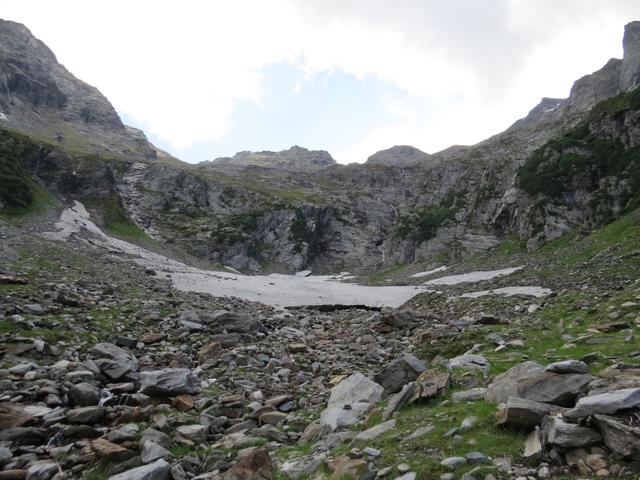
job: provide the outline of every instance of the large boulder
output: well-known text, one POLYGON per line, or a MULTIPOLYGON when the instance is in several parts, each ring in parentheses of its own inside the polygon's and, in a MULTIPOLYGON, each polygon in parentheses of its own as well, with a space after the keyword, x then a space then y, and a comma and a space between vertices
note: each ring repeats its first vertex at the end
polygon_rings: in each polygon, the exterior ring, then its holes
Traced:
POLYGON ((109 477, 109 480, 169 480, 170 476, 170 464, 163 459, 160 459, 155 462, 150 464, 128 470, 122 473, 109 477))
POLYGON ((579 399, 575 407, 564 414, 565 418, 573 420, 595 414, 613 414, 621 410, 630 409, 640 405, 640 388, 633 388, 613 391, 594 395, 590 395, 579 399))
POLYGON ((496 417, 500 426, 516 430, 530 431, 540 424, 544 417, 563 411, 565 409, 547 403, 543 403, 516 397, 510 397, 502 409, 496 413, 496 417))
POLYGON ((383 387, 359 373, 355 373, 345 379, 337 385, 332 388, 327 407, 321 414, 320 421, 321 425, 327 425, 333 430, 342 427, 353 425, 359 417, 370 409, 373 404, 380 401, 384 391, 383 387))
POLYGON ((394 328, 401 329, 411 327, 416 324, 417 321, 416 316, 414 311, 409 309, 399 309, 383 311, 380 317, 381 322, 394 328))
POLYGON ((577 398, 586 394, 590 383, 594 377, 584 374, 557 374, 544 372, 527 379, 523 379, 518 382, 517 389, 517 395, 522 398, 565 407, 570 407, 574 406, 577 398))
POLYGON ((93 406, 98 404, 101 397, 100 389, 86 382, 82 382, 72 386, 67 393, 67 396, 72 406, 93 406))
POLYGON ((626 458, 631 457, 637 458, 640 453, 640 428, 635 427, 624 424, 620 419, 611 416, 596 414, 593 418, 593 423, 601 434, 606 447, 618 456, 626 458))
POLYGON ((111 343, 106 342, 102 342, 97 344, 93 347, 92 352, 97 358, 96 363, 100 369, 101 373, 112 380, 118 380, 130 373, 137 371, 138 367, 138 363, 136 357, 129 352, 111 343))
POLYGON ((141 383, 140 392, 152 396, 176 396, 182 394, 196 394, 200 392, 200 385, 196 376, 188 369, 181 369, 168 368, 160 370, 142 372, 140 377, 141 383))
POLYGON ((426 370, 426 367, 422 361, 409 353, 405 353, 401 357, 394 360, 389 364, 380 372, 374 376, 374 380, 383 387, 386 393, 395 393, 401 390, 404 385, 417 379, 420 374, 426 370))
POLYGON ((532 361, 528 361, 513 367, 507 371, 501 374, 496 376, 492 383, 488 386, 485 398, 488 402, 497 403, 506 403, 509 397, 518 397, 518 390, 517 386, 519 381, 544 371, 544 368, 538 363, 532 361))
POLYGON ((602 443, 602 438, 599 433, 589 428, 565 422, 560 417, 546 417, 543 421, 543 430, 548 444, 565 449, 583 448, 598 445, 602 443))

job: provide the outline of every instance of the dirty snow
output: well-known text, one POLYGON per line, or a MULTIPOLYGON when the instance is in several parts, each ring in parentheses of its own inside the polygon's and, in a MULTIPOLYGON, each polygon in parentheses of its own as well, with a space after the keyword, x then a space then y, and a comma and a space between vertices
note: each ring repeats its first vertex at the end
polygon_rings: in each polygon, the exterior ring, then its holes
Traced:
POLYGON ((476 282, 490 280, 494 278, 511 274, 522 269, 522 267, 514 267, 491 271, 477 271, 464 274, 441 277, 426 281, 421 285, 425 286, 446 285, 455 285, 468 282, 476 282))
POLYGON ((509 287, 506 287, 489 290, 470 292, 459 295, 459 298, 477 298, 490 295, 498 295, 513 296, 520 295, 538 297, 543 297, 553 293, 550 289, 537 286, 513 286, 509 287))
POLYGON ((411 278, 421 278, 437 273, 444 271, 445 271, 450 267, 444 266, 442 266, 428 271, 420 272, 414 274, 409 277, 411 278))

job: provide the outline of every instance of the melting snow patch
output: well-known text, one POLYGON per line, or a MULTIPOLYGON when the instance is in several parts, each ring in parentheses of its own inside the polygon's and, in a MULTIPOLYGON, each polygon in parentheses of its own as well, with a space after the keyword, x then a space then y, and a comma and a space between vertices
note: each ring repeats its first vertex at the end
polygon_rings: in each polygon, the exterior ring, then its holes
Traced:
POLYGON ((410 276, 410 278, 420 278, 424 277, 447 270, 449 267, 445 266, 441 266, 432 270, 421 272, 416 273, 410 276))
POLYGON ((468 282, 476 282, 488 280, 501 276, 509 275, 517 271, 522 269, 522 267, 515 267, 513 268, 509 268, 491 271, 480 271, 457 275, 442 277, 426 281, 422 285, 428 286, 437 285, 455 285, 468 282))
POLYGON ((108 247, 110 251, 130 256, 131 260, 143 267, 166 273, 178 290, 208 293, 215 296, 230 296, 263 303, 279 307, 309 305, 365 305, 373 307, 398 307, 419 293, 431 291, 424 287, 408 286, 375 287, 358 285, 353 283, 342 283, 350 277, 348 272, 332 275, 300 277, 280 274, 250 276, 226 271, 214 271, 198 269, 124 241, 108 236, 90 220, 90 215, 81 203, 75 202, 73 206, 67 209, 61 214, 60 221, 55 224, 56 231, 43 234, 49 239, 64 241, 73 235, 85 231, 92 233, 91 244, 108 247))
POLYGON ((466 293, 462 294, 457 298, 477 298, 490 295, 500 295, 511 296, 520 295, 538 297, 543 297, 552 293, 551 289, 535 286, 513 286, 511 287, 507 287, 490 290, 486 290, 466 293))

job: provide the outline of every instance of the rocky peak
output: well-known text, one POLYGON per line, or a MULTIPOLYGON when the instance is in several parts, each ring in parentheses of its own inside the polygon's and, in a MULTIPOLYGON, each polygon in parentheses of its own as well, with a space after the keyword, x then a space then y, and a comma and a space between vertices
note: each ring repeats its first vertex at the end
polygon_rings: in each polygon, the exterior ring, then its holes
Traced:
POLYGON ((432 155, 426 153, 414 147, 406 145, 398 145, 375 153, 368 158, 366 162, 367 165, 379 165, 404 166, 423 162, 432 158, 432 155))
POLYGON ((223 157, 214 159, 212 162, 205 162, 205 165, 212 168, 227 169, 237 169, 249 167, 258 167, 282 169, 296 171, 302 171, 319 170, 337 163, 328 152, 323 150, 311 150, 298 146, 294 146, 289 149, 277 152, 269 151, 252 152, 248 151, 239 152, 232 157, 223 157))
POLYGON ((78 79, 58 62, 53 52, 23 25, 15 22, 0 20, 0 127, 17 130, 47 142, 78 151, 97 153, 112 156, 123 156, 148 159, 156 157, 156 150, 139 131, 133 134, 122 122, 112 105, 96 88, 78 79))
POLYGON ((628 91, 640 86, 640 21, 635 21, 626 25, 623 41, 623 50, 624 52, 622 69, 620 77, 620 91, 628 91))

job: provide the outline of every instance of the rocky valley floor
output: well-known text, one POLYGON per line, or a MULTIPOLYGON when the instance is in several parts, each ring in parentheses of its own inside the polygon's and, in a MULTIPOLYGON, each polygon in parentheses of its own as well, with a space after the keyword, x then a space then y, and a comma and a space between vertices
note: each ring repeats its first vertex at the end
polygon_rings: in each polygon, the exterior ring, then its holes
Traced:
POLYGON ((566 236, 534 253, 526 253, 510 240, 492 251, 429 277, 411 277, 429 266, 404 266, 368 278, 372 284, 413 285, 446 275, 524 267, 510 274, 476 282, 432 287, 397 308, 330 306, 280 308, 233 298, 176 290, 167 277, 73 234, 65 244, 39 235, 53 229, 54 220, 3 219, 0 223, 0 349, 0 479, 269 479, 334 478, 445 479, 638 477, 640 354, 635 335, 640 321, 640 212, 634 212, 591 234, 566 236), (490 293, 522 285, 548 288, 551 293, 542 297, 490 293), (487 290, 487 295, 465 298, 462 294, 487 290))

